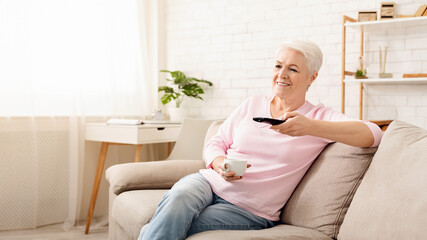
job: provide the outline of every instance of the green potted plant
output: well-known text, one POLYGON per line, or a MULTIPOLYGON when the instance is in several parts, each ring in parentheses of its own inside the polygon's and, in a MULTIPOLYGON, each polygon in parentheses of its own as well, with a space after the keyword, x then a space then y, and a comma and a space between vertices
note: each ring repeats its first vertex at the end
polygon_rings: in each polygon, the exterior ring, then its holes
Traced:
POLYGON ((356 72, 355 77, 357 79, 364 79, 368 78, 366 76, 366 70, 362 70, 358 69, 356 72))
POLYGON ((174 86, 158 86, 158 92, 164 92, 161 98, 162 105, 165 105, 174 100, 175 102, 176 109, 169 108, 171 120, 182 120, 183 115, 182 110, 179 110, 183 100, 187 97, 203 100, 201 96, 205 92, 200 85, 202 84, 206 84, 209 86, 213 86, 213 83, 209 81, 192 77, 188 77, 181 71, 177 71, 161 70, 160 72, 170 73, 172 79, 165 79, 169 82, 174 86), (181 111, 176 118, 173 113, 176 111, 181 111))
POLYGON ((355 78, 358 79, 364 79, 368 78, 366 76, 366 69, 363 68, 364 64, 363 65, 364 60, 363 62, 363 58, 361 55, 359 58, 359 65, 360 67, 356 70, 355 74, 355 78))

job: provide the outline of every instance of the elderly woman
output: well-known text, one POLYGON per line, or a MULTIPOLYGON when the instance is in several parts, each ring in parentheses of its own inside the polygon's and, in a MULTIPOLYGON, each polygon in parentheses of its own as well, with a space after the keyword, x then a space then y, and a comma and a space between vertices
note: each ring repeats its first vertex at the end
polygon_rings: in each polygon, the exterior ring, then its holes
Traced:
POLYGON ((183 239, 196 233, 211 230, 243 230, 268 228, 274 226, 279 219, 281 210, 312 163, 327 144, 333 142, 339 142, 354 146, 363 147, 378 146, 383 133, 376 125, 366 121, 354 120, 320 104, 315 106, 306 100, 306 92, 311 84, 315 81, 322 63, 322 52, 316 44, 306 40, 295 40, 286 44, 278 51, 273 71, 272 84, 273 96, 256 96, 248 98, 233 112, 221 126, 218 132, 207 144, 204 151, 207 162, 207 168, 181 179, 165 194, 149 224, 142 228, 139 239, 183 239), (248 168, 244 176, 235 176, 234 172, 223 171, 221 167, 225 158, 236 159, 244 159, 248 161, 248 168), (272 126, 262 123, 253 122, 253 117, 266 117, 286 120, 284 123, 272 126))

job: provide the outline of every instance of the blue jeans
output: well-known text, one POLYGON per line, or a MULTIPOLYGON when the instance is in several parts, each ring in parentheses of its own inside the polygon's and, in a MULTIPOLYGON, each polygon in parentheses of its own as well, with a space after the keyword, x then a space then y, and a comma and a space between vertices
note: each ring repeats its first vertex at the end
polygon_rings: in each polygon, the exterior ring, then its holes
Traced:
POLYGON ((142 228, 138 240, 154 240, 159 239, 164 240, 171 239, 175 240, 179 239, 183 239, 197 233, 212 230, 254 230, 268 228, 274 226, 276 222, 255 215, 246 210, 236 206, 226 201, 218 196, 213 192, 209 183, 200 173, 194 173, 183 178, 176 183, 163 197, 151 221, 142 228))

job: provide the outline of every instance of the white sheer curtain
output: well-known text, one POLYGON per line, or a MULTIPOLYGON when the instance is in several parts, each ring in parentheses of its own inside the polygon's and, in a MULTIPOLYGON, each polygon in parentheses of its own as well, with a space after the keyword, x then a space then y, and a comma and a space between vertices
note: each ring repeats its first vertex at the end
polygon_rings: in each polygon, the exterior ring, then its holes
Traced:
POLYGON ((0 0, 0 192, 0 230, 27 228, 63 221, 66 228, 72 227, 79 216, 81 196, 81 170, 84 166, 84 123, 89 116, 98 116, 105 120, 109 117, 147 116, 157 104, 157 66, 156 37, 157 0, 0 0))

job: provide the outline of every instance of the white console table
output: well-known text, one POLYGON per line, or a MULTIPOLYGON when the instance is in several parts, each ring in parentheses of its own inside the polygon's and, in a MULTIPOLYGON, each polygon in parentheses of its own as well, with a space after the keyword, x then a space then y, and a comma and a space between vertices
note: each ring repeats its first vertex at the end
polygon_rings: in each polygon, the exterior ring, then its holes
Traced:
POLYGON ((105 123, 87 123, 86 126, 85 141, 96 141, 102 143, 97 166, 96 174, 93 186, 92 194, 85 231, 85 234, 88 234, 94 210, 100 182, 109 145, 136 145, 135 163, 139 161, 142 144, 162 143, 169 142, 168 151, 170 154, 171 148, 171 142, 175 142, 180 131, 181 124, 174 124, 165 122, 163 123, 136 125, 108 125, 105 123))

